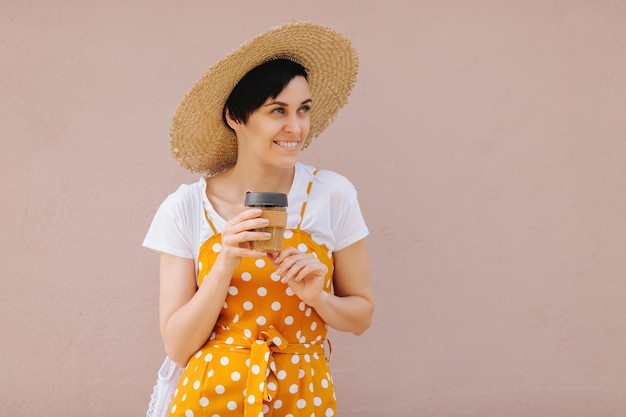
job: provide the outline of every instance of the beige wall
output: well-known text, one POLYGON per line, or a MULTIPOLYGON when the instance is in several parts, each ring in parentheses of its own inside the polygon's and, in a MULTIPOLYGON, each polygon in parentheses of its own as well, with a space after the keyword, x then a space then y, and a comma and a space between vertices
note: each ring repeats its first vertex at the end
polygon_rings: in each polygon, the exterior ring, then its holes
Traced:
POLYGON ((304 161, 348 175, 359 189, 362 207, 371 228, 369 246, 378 305, 374 326, 362 337, 333 333, 335 377, 341 417, 486 416, 623 416, 626 412, 626 69, 626 3, 622 1, 415 1, 331 0, 305 1, 117 1, 0 1, 0 273, 2 289, 0 293, 0 414, 9 416, 143 416, 162 355, 157 322, 157 256, 139 246, 159 202, 180 183, 197 179, 181 170, 169 155, 168 127, 176 102, 208 65, 263 29, 296 19, 327 24, 350 35, 361 54, 361 73, 350 103, 332 127, 304 154, 304 161))

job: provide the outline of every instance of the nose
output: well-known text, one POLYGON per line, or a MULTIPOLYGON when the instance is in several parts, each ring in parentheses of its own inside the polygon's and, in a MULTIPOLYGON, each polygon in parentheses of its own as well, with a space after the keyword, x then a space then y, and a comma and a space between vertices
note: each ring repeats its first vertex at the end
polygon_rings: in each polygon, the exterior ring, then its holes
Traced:
POLYGON ((299 135, 303 130, 303 124, 306 122, 296 114, 293 114, 286 118, 284 128, 285 132, 287 133, 299 135))

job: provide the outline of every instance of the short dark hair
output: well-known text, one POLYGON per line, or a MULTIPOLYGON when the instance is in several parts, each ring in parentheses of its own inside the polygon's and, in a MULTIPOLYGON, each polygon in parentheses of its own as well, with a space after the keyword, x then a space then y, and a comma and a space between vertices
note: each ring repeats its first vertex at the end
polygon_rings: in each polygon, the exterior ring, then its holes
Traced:
POLYGON ((291 80, 297 76, 304 76, 308 81, 306 68, 299 64, 287 58, 277 58, 268 61, 254 68, 245 75, 237 84, 232 91, 225 104, 223 111, 223 117, 225 125, 230 129, 226 121, 226 112, 228 112, 232 118, 243 124, 247 123, 249 117, 255 110, 259 108, 270 98, 276 98, 291 80))

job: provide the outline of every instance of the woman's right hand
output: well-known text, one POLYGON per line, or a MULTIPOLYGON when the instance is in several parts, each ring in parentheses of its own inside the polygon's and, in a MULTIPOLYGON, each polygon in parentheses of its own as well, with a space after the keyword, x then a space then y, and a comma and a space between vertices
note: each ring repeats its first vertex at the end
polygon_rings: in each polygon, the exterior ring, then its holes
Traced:
POLYGON ((261 218, 262 210, 258 209, 247 209, 227 222, 222 232, 222 247, 216 262, 225 262, 228 267, 235 269, 241 262, 242 257, 254 257, 259 258, 265 256, 264 253, 252 249, 250 242, 257 240, 270 240, 271 234, 253 230, 265 227, 269 224, 269 220, 261 218))

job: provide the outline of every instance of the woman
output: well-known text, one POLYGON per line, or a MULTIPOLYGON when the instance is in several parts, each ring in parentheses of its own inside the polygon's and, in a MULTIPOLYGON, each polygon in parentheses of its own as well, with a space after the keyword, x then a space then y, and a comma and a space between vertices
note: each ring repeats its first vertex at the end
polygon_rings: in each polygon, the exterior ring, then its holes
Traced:
POLYGON ((357 62, 353 46, 343 35, 322 26, 305 23, 294 23, 270 30, 247 43, 209 69, 182 100, 174 116, 171 133, 172 154, 186 169, 207 174, 196 183, 182 186, 159 207, 143 245, 160 252, 160 326, 167 355, 184 369, 170 407, 171 416, 335 416, 336 404, 331 374, 325 357, 326 326, 360 335, 370 326, 374 305, 364 238, 368 233, 359 208, 355 189, 347 179, 331 171, 319 170, 298 162, 299 154, 330 122, 347 100, 356 78, 357 62), (259 210, 244 208, 244 195, 248 190, 286 193, 289 201, 288 222, 282 251, 277 254, 252 251, 249 242, 270 237, 256 230, 267 224, 259 210))

